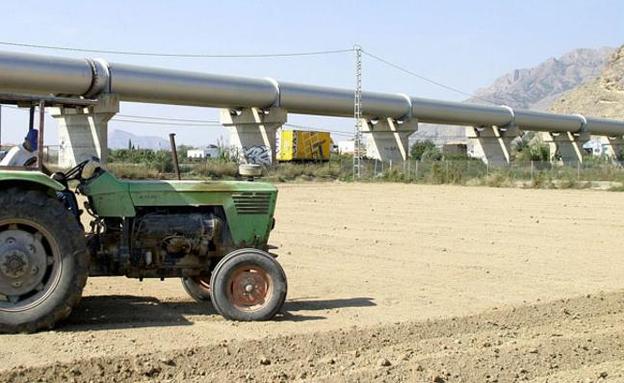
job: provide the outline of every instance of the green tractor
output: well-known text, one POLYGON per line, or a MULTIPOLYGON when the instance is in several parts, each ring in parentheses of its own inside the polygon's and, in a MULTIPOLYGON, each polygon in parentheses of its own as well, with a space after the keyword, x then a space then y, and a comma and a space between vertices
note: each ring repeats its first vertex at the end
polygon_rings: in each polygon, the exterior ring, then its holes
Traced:
POLYGON ((42 165, 40 133, 37 145, 22 145, 39 152, 32 168, 0 167, 0 333, 30 332, 51 328, 59 321, 67 317, 80 300, 88 276, 124 276, 132 278, 181 278, 185 290, 198 302, 210 301, 218 313, 228 319, 243 321, 270 320, 281 310, 287 291, 287 283, 284 271, 269 250, 268 239, 275 222, 273 216, 278 192, 273 185, 252 180, 259 170, 251 165, 241 171, 248 180, 232 181, 128 181, 117 179, 94 159, 84 161, 68 171, 49 174, 42 165), (91 220, 80 219, 85 214, 90 214, 91 220), (79 200, 84 201, 84 209, 79 208, 79 200))

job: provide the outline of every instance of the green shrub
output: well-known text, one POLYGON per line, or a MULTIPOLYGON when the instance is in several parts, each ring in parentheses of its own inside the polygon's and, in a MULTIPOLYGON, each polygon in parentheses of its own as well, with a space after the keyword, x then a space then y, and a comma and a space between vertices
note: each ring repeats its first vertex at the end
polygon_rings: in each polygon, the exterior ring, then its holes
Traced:
POLYGON ((530 160, 535 161, 550 161, 550 149, 548 145, 541 142, 535 142, 529 146, 529 150, 530 160))
POLYGON ((513 153, 514 160, 519 162, 540 161, 550 161, 550 148, 548 144, 546 144, 537 137, 533 135, 525 135, 522 139, 514 142, 513 153))
POLYGON ((423 141, 418 141, 413 144, 410 150, 410 155, 412 159, 417 160, 432 160, 441 158, 441 153, 435 145, 431 140, 425 140, 423 141))
POLYGON ((151 168, 163 173, 173 172, 173 162, 171 152, 162 150, 155 151, 147 149, 119 149, 110 151, 108 161, 111 163, 125 163, 146 165, 151 168))

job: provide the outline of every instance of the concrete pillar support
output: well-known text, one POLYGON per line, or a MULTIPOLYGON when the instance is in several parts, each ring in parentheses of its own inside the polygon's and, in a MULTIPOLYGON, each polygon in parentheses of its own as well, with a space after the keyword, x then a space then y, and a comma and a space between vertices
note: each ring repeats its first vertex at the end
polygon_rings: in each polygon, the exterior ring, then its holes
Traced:
POLYGON ((467 138, 474 144, 474 156, 481 158, 490 166, 506 166, 510 164, 511 160, 511 142, 522 134, 521 130, 514 126, 510 127, 503 127, 491 126, 489 127, 466 127, 466 132, 467 138))
POLYGON ((415 118, 403 121, 399 121, 392 118, 385 118, 377 121, 362 119, 362 131, 367 137, 367 157, 384 161, 392 161, 396 163, 400 161, 406 161, 409 156, 409 144, 408 140, 409 136, 418 130, 418 122, 415 118))
POLYGON ((59 151, 58 164, 62 169, 74 166, 78 163, 94 156, 99 158, 103 164, 107 159, 107 150, 108 122, 119 110, 119 97, 114 94, 104 94, 99 97, 96 105, 83 108, 70 108, 62 107, 50 108, 51 116, 56 119, 58 126, 59 143, 60 147, 59 151))
POLYGON ((275 137, 277 129, 287 122, 287 113, 284 109, 273 107, 268 109, 252 108, 245 108, 240 110, 226 109, 221 109, 220 114, 220 120, 221 124, 230 130, 230 143, 235 154, 242 163, 251 163, 269 165, 275 161, 275 155, 276 151, 275 142, 275 137))
POLYGON ((624 137, 600 137, 600 141, 604 148, 606 156, 618 161, 623 159, 624 149, 624 137))
POLYGON ((549 145, 551 162, 566 165, 575 165, 583 162, 583 144, 590 139, 587 134, 575 134, 568 132, 559 133, 541 132, 540 135, 543 142, 549 145))

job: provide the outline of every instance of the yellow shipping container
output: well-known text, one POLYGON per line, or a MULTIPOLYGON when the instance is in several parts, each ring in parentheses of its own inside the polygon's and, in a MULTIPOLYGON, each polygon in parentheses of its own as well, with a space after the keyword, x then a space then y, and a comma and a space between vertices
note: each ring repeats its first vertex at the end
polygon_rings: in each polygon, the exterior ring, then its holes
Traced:
POLYGON ((331 140, 330 133, 326 132, 311 131, 289 130, 281 130, 277 138, 278 139, 276 156, 278 161, 328 161, 330 157, 331 140))

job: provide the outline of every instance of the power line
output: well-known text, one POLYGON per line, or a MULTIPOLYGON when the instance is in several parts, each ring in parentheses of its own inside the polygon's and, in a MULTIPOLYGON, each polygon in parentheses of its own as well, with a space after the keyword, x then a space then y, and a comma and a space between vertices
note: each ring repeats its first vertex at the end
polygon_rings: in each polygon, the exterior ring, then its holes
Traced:
POLYGON ((152 116, 138 115, 122 114, 118 114, 115 116, 131 118, 147 119, 151 120, 172 121, 184 122, 199 123, 219 123, 219 120, 208 120, 188 119, 174 118, 170 117, 152 116))
POLYGON ((310 130, 331 133, 337 135, 346 136, 350 137, 353 135, 348 133, 334 130, 319 128, 309 127, 301 125, 287 123, 283 125, 285 126, 303 130, 310 131, 310 130))
MULTIPOLYGON (((177 118, 158 116, 139 115, 127 114, 117 114, 110 122, 124 122, 138 124, 169 126, 207 127, 220 127, 222 126, 218 120, 210 120, 188 119, 177 118)), ((322 131, 343 136, 351 136, 350 134, 343 132, 334 130, 310 127, 288 123, 283 125, 286 126, 298 129, 322 131)), ((23 109, 8 105, 13 110, 28 112, 28 110, 23 109)))
POLYGON ((197 53, 173 53, 159 52, 137 51, 109 50, 104 50, 59 46, 35 44, 0 41, 0 45, 51 50, 107 54, 132 56, 166 57, 189 58, 266 58, 310 56, 336 54, 351 52, 354 49, 343 49, 297 52, 283 52, 260 54, 219 54, 197 53))
MULTIPOLYGON (((188 119, 177 118, 158 116, 139 115, 127 114, 117 114, 110 122, 114 122, 140 124, 166 126, 206 127, 223 127, 218 120, 210 120, 188 119)), ((335 130, 310 127, 296 124, 286 123, 284 126, 305 130, 313 130, 326 132, 340 136, 350 137, 351 134, 335 130)), ((28 110, 10 105, 4 105, 12 110, 19 111, 28 112, 28 110)))
MULTIPOLYGON (((116 121, 141 124, 164 125, 191 126, 216 126, 221 124, 216 120, 206 120, 184 119, 154 116, 136 115, 116 114, 111 121, 115 122, 116 121), (152 120, 154 121, 142 121, 139 119, 152 120), (132 118, 130 119, 126 119, 122 117, 132 118), (121 117, 123 118, 118 118, 117 116, 121 117)), ((3 105, 14 111, 29 112, 29 109, 21 108, 12 105, 3 105)))
MULTIPOLYGON (((196 53, 175 53, 139 51, 107 50, 103 50, 72 47, 36 44, 0 41, 0 45, 40 49, 93 53, 97 53, 118 55, 135 56, 162 57, 195 58, 267 58, 294 57, 337 54, 344 53, 355 52, 357 48, 299 52, 283 52, 260 54, 218 54, 196 53)), ((405 73, 411 75, 429 83, 460 94, 465 96, 479 99, 485 102, 497 105, 500 104, 487 99, 448 85, 419 74, 367 51, 361 48, 363 54, 405 73)))
MULTIPOLYGON (((220 124, 219 120, 210 120, 188 119, 177 118, 156 116, 138 115, 124 114, 116 114, 113 120, 124 121, 131 121, 122 118, 141 119, 152 120, 165 122, 166 121, 189 123, 201 125, 220 124), (123 117, 120 119, 116 117, 123 117)), ((2 105, 15 111, 28 112, 29 110, 25 108, 20 108, 16 106, 12 105, 2 105)))
POLYGON ((496 105, 500 104, 487 99, 448 85, 442 83, 431 79, 425 76, 416 73, 399 65, 393 63, 385 59, 375 55, 367 51, 362 50, 363 54, 394 68, 398 70, 418 78, 422 80, 451 91, 461 94, 465 96, 479 99, 485 102, 496 105))
MULTIPOLYGON (((118 114, 117 116, 134 118, 132 119, 119 118, 115 117, 110 121, 126 122, 140 124, 172 126, 213 126, 218 127, 222 126, 218 120, 204 120, 182 119, 164 117, 118 114), (170 123, 166 121, 176 121, 189 122, 187 123, 170 123), (142 121, 139 119, 143 119, 156 120, 154 121, 142 121)), ((305 130, 321 131, 343 136, 351 136, 351 134, 344 132, 329 129, 317 128, 294 124, 286 123, 284 126, 305 130)))
POLYGON ((145 121, 128 119, 118 118, 113 118, 110 122, 122 122, 139 124, 150 125, 174 126, 184 126, 193 127, 191 126, 199 127, 218 126, 222 125, 218 123, 185 123, 157 121, 145 121))
MULTIPOLYGON (((218 54, 184 53, 146 52, 114 50, 102 50, 72 47, 23 43, 0 41, 0 45, 42 49, 95 53, 135 56, 166 57, 195 58, 256 58, 289 57, 321 55, 355 52, 359 51, 363 54, 398 70, 434 85, 454 92, 469 97, 475 98, 494 105, 500 105, 498 103, 462 90, 431 79, 392 62, 365 50, 358 46, 346 49, 300 52, 275 53, 259 54, 218 54)), ((124 115, 120 114, 117 116, 135 118, 142 118, 155 120, 174 121, 196 123, 218 123, 218 121, 206 120, 197 120, 131 115, 124 115)), ((120 122, 125 120, 117 119, 120 122)))

